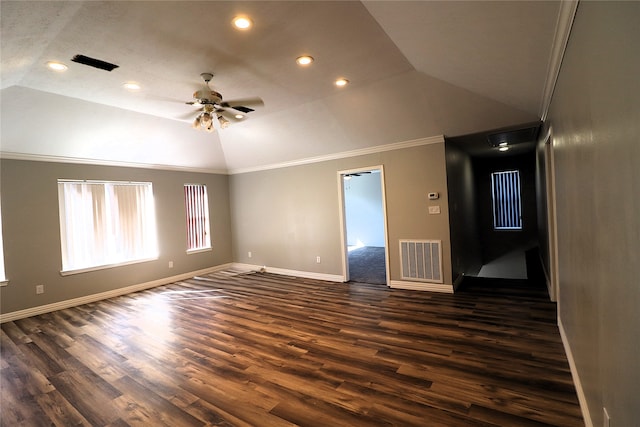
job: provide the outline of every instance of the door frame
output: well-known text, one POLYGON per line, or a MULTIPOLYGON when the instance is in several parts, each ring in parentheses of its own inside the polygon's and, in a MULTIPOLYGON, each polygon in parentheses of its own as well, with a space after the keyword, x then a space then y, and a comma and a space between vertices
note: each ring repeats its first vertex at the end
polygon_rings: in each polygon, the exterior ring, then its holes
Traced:
POLYGON ((559 284, 558 261, 557 222, 556 195, 555 170, 554 148, 553 144, 552 129, 550 127, 544 143, 545 151, 545 157, 547 212, 547 226, 548 242, 549 264, 549 294, 551 301, 559 302, 559 284))
POLYGON ((338 198, 340 227, 342 270, 343 282, 349 282, 348 252, 347 231, 344 184, 344 177, 348 174, 379 171, 382 203, 383 227, 385 250, 385 267, 386 283, 388 287, 390 283, 389 248, 388 227, 387 217, 386 188, 385 182, 384 166, 382 165, 371 166, 337 171, 338 198))

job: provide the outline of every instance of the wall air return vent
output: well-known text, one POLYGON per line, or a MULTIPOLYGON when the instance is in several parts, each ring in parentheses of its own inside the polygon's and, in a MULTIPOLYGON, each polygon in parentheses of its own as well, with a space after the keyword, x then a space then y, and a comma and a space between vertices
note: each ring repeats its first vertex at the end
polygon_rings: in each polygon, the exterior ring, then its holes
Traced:
POLYGON ((427 282, 443 283, 441 240, 400 240, 401 276, 402 280, 409 280, 427 282))
POLYGON ((96 68, 104 70, 109 71, 109 72, 119 67, 118 65, 97 59, 78 54, 73 57, 71 61, 78 63, 96 68))

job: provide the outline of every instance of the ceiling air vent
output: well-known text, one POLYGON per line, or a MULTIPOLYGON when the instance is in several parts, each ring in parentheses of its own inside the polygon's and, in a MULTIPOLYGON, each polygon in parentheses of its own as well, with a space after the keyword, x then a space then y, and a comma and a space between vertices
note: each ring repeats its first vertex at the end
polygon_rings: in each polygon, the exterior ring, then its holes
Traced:
POLYGON ((82 55, 75 55, 72 59, 72 61, 78 63, 104 70, 111 72, 114 69, 120 66, 113 64, 97 59, 89 57, 82 55))
POLYGON ((536 141, 539 129, 539 125, 537 126, 515 130, 511 130, 489 134, 487 137, 489 143, 491 147, 498 147, 502 143, 508 143, 508 145, 513 145, 523 143, 528 143, 536 141))

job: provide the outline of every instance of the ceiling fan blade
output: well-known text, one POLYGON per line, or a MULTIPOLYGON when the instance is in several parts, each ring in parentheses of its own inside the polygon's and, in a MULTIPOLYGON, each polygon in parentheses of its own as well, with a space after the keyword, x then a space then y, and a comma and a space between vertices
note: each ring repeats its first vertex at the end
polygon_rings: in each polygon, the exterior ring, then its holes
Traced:
POLYGON ((220 109, 223 110, 231 112, 229 113, 240 114, 244 115, 246 114, 255 111, 255 110, 248 107, 242 106, 233 106, 235 107, 229 106, 221 106, 220 109))
POLYGON ((227 108, 229 109, 223 108, 219 108, 216 110, 219 115, 221 115, 227 119, 231 119, 230 120, 235 122, 243 120, 242 119, 242 117, 239 118, 235 116, 239 115, 230 110, 234 110, 236 109, 227 108))
POLYGON ((201 109, 197 109, 199 110, 194 110, 188 113, 183 114, 177 117, 176 118, 180 120, 187 120, 194 119, 198 113, 199 114, 201 111, 201 109))
POLYGON ((220 104, 221 106, 229 108, 233 108, 237 109, 237 107, 250 106, 264 106, 264 101, 260 98, 248 98, 246 99, 240 99, 225 101, 220 104))

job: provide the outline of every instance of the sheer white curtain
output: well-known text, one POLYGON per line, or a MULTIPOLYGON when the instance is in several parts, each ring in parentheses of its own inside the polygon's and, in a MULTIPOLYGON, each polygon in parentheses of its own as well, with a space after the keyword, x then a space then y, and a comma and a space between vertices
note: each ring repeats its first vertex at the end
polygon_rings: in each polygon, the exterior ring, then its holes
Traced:
POLYGON ((158 254, 153 196, 151 183, 88 182, 68 181, 58 181, 61 233, 61 243, 63 271, 79 270, 120 263, 155 258, 158 254))

